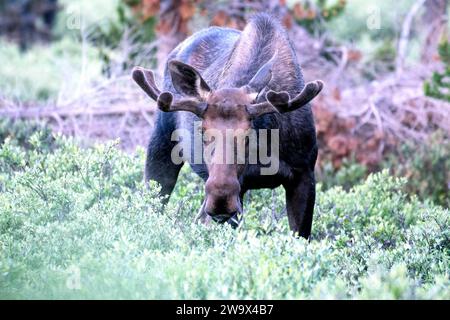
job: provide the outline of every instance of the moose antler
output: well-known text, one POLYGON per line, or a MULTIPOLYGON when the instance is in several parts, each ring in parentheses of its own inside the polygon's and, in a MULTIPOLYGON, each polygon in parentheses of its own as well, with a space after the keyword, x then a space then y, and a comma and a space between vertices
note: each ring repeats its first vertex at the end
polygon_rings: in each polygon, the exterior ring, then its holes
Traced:
POLYGON ((132 78, 150 98, 157 102, 157 105, 160 110, 165 112, 184 111, 188 111, 193 113, 200 117, 203 115, 206 109, 206 104, 195 98, 183 98, 174 100, 174 97, 172 93, 167 91, 161 93, 155 82, 155 78, 152 71, 141 67, 135 67, 132 72, 132 78))
POLYGON ((289 93, 285 91, 280 92, 270 91, 266 93, 266 101, 261 103, 253 104, 247 107, 247 111, 253 119, 254 118, 269 113, 284 113, 296 110, 304 106, 317 96, 323 88, 323 81, 317 80, 306 84, 302 91, 295 97, 291 100, 289 93))

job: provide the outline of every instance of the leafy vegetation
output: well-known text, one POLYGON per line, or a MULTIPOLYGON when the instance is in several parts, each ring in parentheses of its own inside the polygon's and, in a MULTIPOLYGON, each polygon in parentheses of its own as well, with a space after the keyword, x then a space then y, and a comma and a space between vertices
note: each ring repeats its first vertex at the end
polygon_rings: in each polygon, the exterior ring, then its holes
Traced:
POLYGON ((433 72, 431 79, 427 82, 425 82, 424 87, 425 94, 432 97, 450 102, 450 43, 448 39, 444 38, 439 45, 438 50, 439 56, 445 66, 443 72, 433 72))
POLYGON ((0 40, 0 61, 9 61, 0 67, 0 81, 1 87, 0 98, 2 96, 20 101, 21 103, 41 101, 53 101, 67 93, 72 93, 87 81, 98 81, 101 74, 101 64, 97 58, 97 49, 87 44, 83 47, 75 40, 71 38, 65 38, 53 43, 51 46, 34 46, 32 50, 22 53, 20 51, 18 45, 0 40))
POLYGON ((331 161, 324 161, 322 166, 317 166, 316 174, 318 179, 322 184, 325 190, 329 189, 336 186, 341 186, 344 190, 348 190, 355 185, 361 183, 365 180, 369 174, 369 171, 367 167, 357 162, 353 156, 349 158, 344 158, 340 167, 338 168, 334 167, 331 161))
POLYGON ((134 155, 127 155, 116 148, 114 142, 85 149, 80 148, 74 140, 58 136, 50 140, 47 131, 36 131, 25 144, 18 134, 4 134, 0 150, 0 297, 4 299, 31 298, 186 298, 324 298, 449 299, 450 234, 448 210, 407 195, 401 191, 406 179, 390 177, 386 171, 369 176, 366 181, 346 191, 338 186, 325 191, 320 185, 311 242, 291 237, 283 211, 284 198, 281 189, 252 192, 247 198, 244 224, 236 231, 225 225, 212 224, 208 226, 192 223, 202 198, 202 185, 195 175, 185 168, 168 206, 164 210, 157 196, 158 187, 152 183, 147 189, 142 182, 144 152, 139 148, 134 155))
POLYGON ((409 193, 418 195, 422 199, 428 199, 445 207, 450 207, 450 141, 446 133, 438 131, 429 138, 425 143, 421 144, 412 142, 403 144, 399 149, 397 153, 390 155, 383 165, 394 175, 406 177, 407 179, 404 190, 409 193))
POLYGON ((99 56, 103 64, 103 71, 106 75, 111 76, 111 67, 118 63, 123 70, 130 70, 135 64, 148 64, 148 60, 152 60, 148 54, 142 57, 143 52, 152 51, 156 50, 149 50, 145 47, 154 40, 155 32, 154 33, 156 19, 152 17, 144 21, 137 20, 128 6, 121 2, 118 2, 116 10, 116 17, 106 20, 104 23, 94 24, 90 27, 92 36, 90 40, 99 49, 99 56), (121 49, 120 47, 126 45, 128 49, 124 57, 120 57, 120 61, 118 61, 117 56, 121 49))
POLYGON ((344 12, 347 1, 345 0, 340 0, 334 3, 329 4, 327 0, 317 0, 315 6, 311 9, 311 3, 307 2, 304 3, 300 2, 295 2, 293 9, 294 16, 295 20, 298 24, 303 26, 310 32, 315 32, 319 30, 323 32, 325 31, 324 23, 331 21, 336 18, 340 16, 344 12))
MULTIPOLYGON (((437 131, 427 139, 424 143, 420 143, 411 141, 403 144, 396 150, 386 154, 384 160, 380 162, 378 170, 387 170, 394 176, 406 178, 403 188, 404 192, 418 196, 422 200, 429 200, 445 207, 450 207, 450 143, 447 134, 441 131, 437 131)), ((354 186, 363 182, 371 171, 365 166, 357 162, 354 158, 345 158, 340 167, 336 168, 329 162, 323 162, 322 166, 318 168, 317 175, 325 190, 335 186, 341 186, 344 190, 348 190, 354 186)))
POLYGON ((92 1, 81 0, 73 1, 61 0, 62 10, 58 13, 56 26, 53 31, 55 40, 49 45, 36 44, 23 53, 19 45, 5 39, 0 39, 0 61, 7 61, 0 69, 0 98, 19 101, 23 103, 49 102, 53 103, 58 99, 69 99, 79 93, 80 87, 91 86, 104 80, 102 72, 105 67, 103 59, 106 50, 101 39, 105 30, 111 29, 110 33, 117 32, 114 28, 120 22, 114 11, 118 5, 118 1, 97 0, 92 8, 92 1), (98 45, 93 41, 98 40, 98 45), (117 6, 111 6, 112 2, 117 6))
MULTIPOLYGON (((339 162, 339 169, 325 159, 318 166, 318 191, 311 241, 294 238, 290 233, 284 208, 285 198, 282 189, 252 191, 246 195, 244 222, 238 230, 213 223, 207 226, 194 223, 194 218, 203 198, 203 182, 185 167, 167 207, 162 207, 156 184, 146 187, 143 182, 144 150, 129 154, 120 151, 116 141, 84 148, 74 139, 54 135, 50 129, 39 123, 32 124, 0 119, 0 299, 126 298, 147 299, 179 298, 278 299, 319 298, 360 299, 450 299, 450 218, 448 210, 450 203, 450 149, 448 132, 438 131, 424 144, 404 141, 392 146, 376 164, 381 172, 370 174, 370 169, 350 158, 339 162)), ((92 102, 92 97, 108 97, 111 101, 98 100, 100 105, 118 100, 103 88, 116 92, 115 77, 129 77, 130 68, 137 64, 157 69, 155 50, 161 50, 166 36, 176 36, 177 41, 210 24, 242 28, 251 10, 227 10, 229 1, 198 1, 161 11, 158 1, 118 0, 58 0, 61 6, 50 42, 43 45, 38 42, 24 52, 8 38, 0 41, 0 71, 0 104, 31 107, 44 105, 64 106, 68 101, 92 102), (155 34, 159 34, 158 45, 152 44, 155 34)), ((414 1, 382 1, 370 7, 366 1, 320 0, 304 1, 290 0, 285 2, 296 22, 309 30, 304 35, 325 39, 321 51, 327 57, 339 47, 348 47, 348 65, 357 72, 351 83, 359 85, 370 79, 374 85, 394 70, 401 24, 414 1)), ((426 79, 425 94, 449 102, 450 46, 445 33, 438 51, 443 68, 417 68, 435 70, 431 78, 419 77, 419 85, 426 79)), ((414 21, 405 59, 419 61, 426 33, 417 16, 414 21)), ((397 107, 384 104, 395 99, 388 93, 376 107, 380 111, 397 107)), ((304 66, 333 75, 321 62, 309 63, 304 66)), ((332 88, 337 83, 348 90, 346 80, 332 76, 327 87, 332 88)), ((352 126, 345 124, 335 133, 353 131, 352 126)), ((340 91, 333 91, 333 103, 343 97, 340 91)), ((137 125, 126 115, 121 124, 137 125)), ((239 8, 256 1, 235 2, 239 8)), ((130 105, 136 101, 131 83, 130 105)), ((115 125, 107 125, 116 138, 115 125)), ((338 119, 325 114, 329 123, 338 119)), ((317 102, 313 112, 320 118, 317 102)), ((329 135, 334 134, 331 127, 325 127, 329 135)), ((359 152, 369 152, 365 145, 359 152)))

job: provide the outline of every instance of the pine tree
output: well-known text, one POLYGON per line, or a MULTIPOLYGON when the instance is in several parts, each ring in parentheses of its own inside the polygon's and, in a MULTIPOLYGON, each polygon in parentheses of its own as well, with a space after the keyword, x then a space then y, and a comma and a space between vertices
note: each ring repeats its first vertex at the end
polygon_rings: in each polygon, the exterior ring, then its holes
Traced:
POLYGON ((425 82, 424 87, 425 95, 450 102, 450 43, 447 37, 443 37, 443 39, 439 45, 438 50, 439 55, 440 59, 444 65, 444 71, 442 72, 434 71, 430 81, 425 82))

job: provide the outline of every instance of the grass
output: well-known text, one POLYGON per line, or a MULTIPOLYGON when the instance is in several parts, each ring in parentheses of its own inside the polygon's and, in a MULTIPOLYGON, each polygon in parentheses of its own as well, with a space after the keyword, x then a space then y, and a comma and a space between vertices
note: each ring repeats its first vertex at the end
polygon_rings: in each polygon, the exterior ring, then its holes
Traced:
POLYGON ((0 67, 0 84, 1 90, 0 97, 11 100, 16 100, 22 103, 54 102, 58 99, 71 99, 90 84, 103 79, 101 72, 101 64, 98 60, 96 49, 86 43, 84 46, 74 39, 67 37, 56 42, 49 46, 36 45, 30 51, 20 52, 18 46, 0 39, 0 61, 9 61, 0 67))
POLYGON ((140 149, 130 156, 117 149, 114 142, 85 149, 80 148, 75 141, 62 137, 53 137, 49 131, 38 131, 24 141, 20 135, 7 135, 0 148, 0 299, 77 299, 81 298, 144 299, 210 299, 214 298, 265 299, 333 298, 344 299, 450 299, 449 274, 450 235, 448 210, 400 192, 405 180, 391 177, 385 172, 372 175, 363 183, 346 191, 337 186, 325 191, 319 186, 311 242, 291 237, 286 218, 274 219, 272 211, 278 216, 284 207, 284 195, 281 189, 252 192, 245 203, 246 212, 244 226, 237 231, 222 225, 205 226, 192 223, 202 198, 202 183, 189 169, 184 169, 168 207, 163 209, 157 196, 158 187, 153 184, 146 189, 142 182, 144 152, 140 149))

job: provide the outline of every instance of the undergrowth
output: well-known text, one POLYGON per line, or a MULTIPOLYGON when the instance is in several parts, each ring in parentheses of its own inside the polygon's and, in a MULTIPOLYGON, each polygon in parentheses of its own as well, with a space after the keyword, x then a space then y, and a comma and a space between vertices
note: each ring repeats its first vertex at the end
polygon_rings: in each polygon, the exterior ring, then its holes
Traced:
POLYGON ((52 137, 50 148, 48 132, 38 131, 30 136, 26 143, 14 136, 5 136, 0 148, 0 299, 65 299, 93 298, 132 299, 270 299, 327 298, 350 299, 366 298, 397 299, 450 299, 449 274, 450 234, 448 209, 408 196, 401 191, 406 179, 391 177, 386 171, 368 176, 366 181, 347 190, 336 186, 325 191, 319 184, 311 241, 297 239, 290 234, 284 212, 284 193, 282 189, 254 191, 247 195, 245 202, 245 219, 241 228, 234 230, 226 225, 200 225, 193 222, 202 199, 202 182, 188 168, 184 168, 168 206, 163 208, 157 194, 159 187, 152 183, 147 189, 142 182, 144 152, 139 148, 134 155, 128 155, 116 148, 116 142, 84 149, 71 139, 58 136, 52 137))

